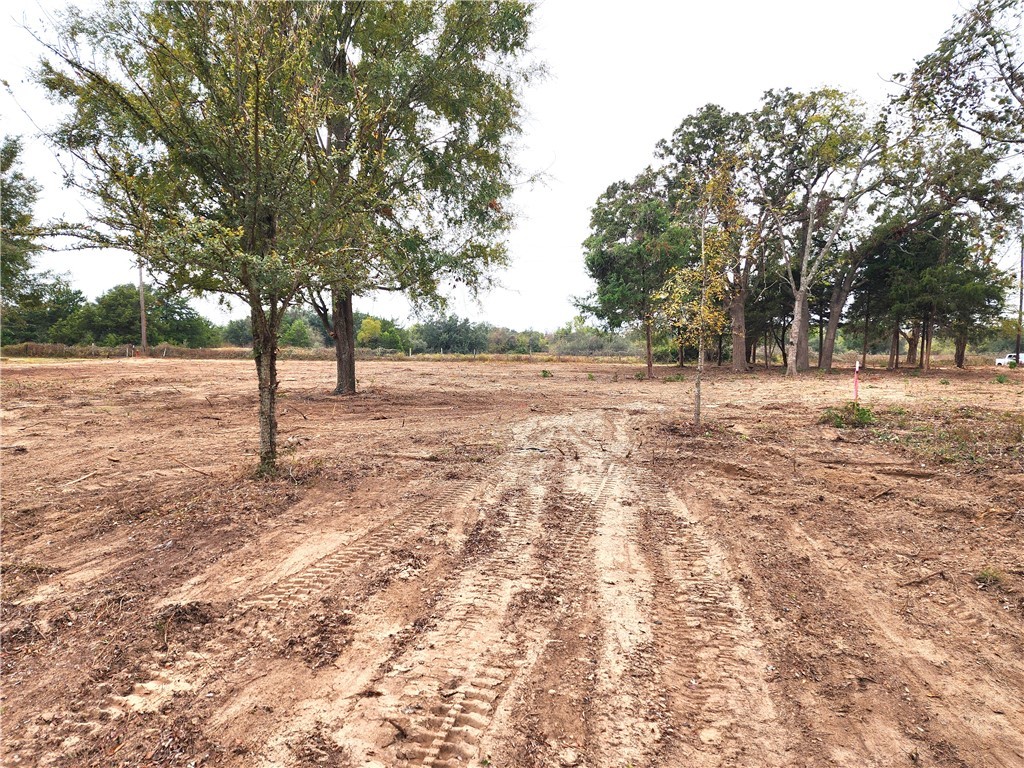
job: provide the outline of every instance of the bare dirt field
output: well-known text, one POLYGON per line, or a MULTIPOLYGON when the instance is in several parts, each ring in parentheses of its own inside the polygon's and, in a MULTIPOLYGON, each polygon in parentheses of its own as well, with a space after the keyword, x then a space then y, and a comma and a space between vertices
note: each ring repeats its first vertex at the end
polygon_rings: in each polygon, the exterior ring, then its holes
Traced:
POLYGON ((2 374, 2 762, 12 766, 699 766, 1024 766, 1024 371, 866 372, 860 394, 874 421, 859 428, 820 421, 827 407, 841 408, 851 397, 850 372, 788 380, 778 373, 709 371, 704 428, 690 426, 694 370, 660 369, 658 381, 636 380, 637 367, 557 363, 361 362, 359 396, 333 397, 331 362, 282 363, 280 478, 256 480, 255 370, 242 361, 117 360, 98 362, 4 362, 2 374))

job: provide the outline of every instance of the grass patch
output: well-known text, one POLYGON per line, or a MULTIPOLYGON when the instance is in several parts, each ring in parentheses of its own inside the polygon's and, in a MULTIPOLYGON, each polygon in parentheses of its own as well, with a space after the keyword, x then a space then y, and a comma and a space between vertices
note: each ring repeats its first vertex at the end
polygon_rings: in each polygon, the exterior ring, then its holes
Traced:
POLYGON ((663 382, 680 382, 684 380, 684 376, 681 374, 673 374, 663 378, 663 382))
POLYGON ((545 369, 541 371, 541 377, 544 378, 549 378, 553 377, 552 371, 545 369))
POLYGON ((876 428, 872 430, 873 439, 877 442, 898 447, 922 459, 942 463, 967 463, 1018 471, 1024 468, 1024 413, 962 406, 955 408, 936 406, 908 412, 903 409, 892 408, 878 414, 876 428))
POLYGON ((1003 373, 1001 373, 996 375, 995 379, 995 383, 1004 384, 1009 382, 1009 376, 1003 373))
POLYGON ((850 402, 841 408, 829 407, 825 409, 818 423, 826 424, 838 428, 864 428, 876 422, 875 414, 869 409, 855 402, 850 402))
POLYGON ((999 569, 991 566, 987 566, 974 575, 974 581, 982 587, 1000 587, 1005 583, 1006 577, 1004 573, 999 569))

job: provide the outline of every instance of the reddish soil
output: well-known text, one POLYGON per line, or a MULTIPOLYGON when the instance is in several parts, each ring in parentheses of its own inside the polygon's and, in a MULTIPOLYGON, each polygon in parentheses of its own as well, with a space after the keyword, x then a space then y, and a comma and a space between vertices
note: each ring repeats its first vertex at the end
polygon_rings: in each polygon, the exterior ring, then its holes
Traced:
POLYGON ((116 360, 103 362, 4 362, 2 385, 3 473, 2 760, 11 766, 751 766, 1024 766, 1024 371, 867 372, 860 392, 875 421, 861 428, 820 423, 826 407, 842 407, 850 397, 850 375, 708 372, 704 427, 691 426, 694 370, 660 369, 658 381, 636 380, 634 366, 572 364, 367 362, 360 364, 360 395, 331 397, 331 362, 282 363, 280 477, 255 479, 255 378, 251 362, 116 360))

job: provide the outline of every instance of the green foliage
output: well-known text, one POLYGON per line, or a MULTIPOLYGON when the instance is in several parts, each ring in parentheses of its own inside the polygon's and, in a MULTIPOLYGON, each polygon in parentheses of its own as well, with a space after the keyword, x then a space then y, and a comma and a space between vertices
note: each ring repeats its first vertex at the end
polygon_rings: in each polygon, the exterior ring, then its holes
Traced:
POLYGON ((454 315, 440 315, 417 324, 412 330, 416 338, 421 339, 423 351, 463 354, 472 354, 487 351, 488 329, 486 325, 473 323, 466 319, 461 319, 454 315))
POLYGON ((1003 373, 1000 373, 995 376, 994 382, 1000 384, 1004 384, 1009 383, 1010 379, 1008 375, 1003 373))
POLYGON ((548 346, 550 352, 561 355, 618 356, 641 354, 641 349, 636 340, 620 333, 616 333, 588 326, 582 316, 578 316, 554 333, 548 346))
POLYGON ((953 123, 988 140, 1017 144, 1024 143, 1024 47, 1021 42, 1024 31, 1024 6, 1017 0, 975 0, 974 4, 961 14, 940 41, 935 51, 919 61, 911 74, 900 78, 909 87, 904 100, 931 118, 953 123))
POLYGON ((311 348, 315 345, 317 340, 315 331, 310 325, 309 321, 302 317, 296 317, 290 321, 286 321, 282 329, 280 340, 281 346, 287 346, 303 348, 311 348))
POLYGON ((829 407, 825 409, 819 422, 838 428, 863 428, 875 423, 875 415, 870 409, 855 402, 850 402, 841 408, 829 407))
POLYGON ((357 344, 364 347, 375 347, 380 346, 380 340, 383 328, 380 320, 376 318, 367 317, 361 321, 356 338, 357 344))
POLYGON ((71 287, 64 278, 44 273, 34 275, 30 274, 21 279, 21 289, 10 294, 5 291, 5 299, 0 309, 2 320, 0 324, 0 343, 5 345, 23 342, 89 343, 93 340, 80 331, 68 331, 77 327, 76 315, 86 302, 83 293, 71 287))
POLYGON ((652 325, 656 310, 656 297, 673 267, 679 264, 685 250, 686 232, 674 223, 665 191, 652 171, 647 171, 632 182, 618 182, 610 186, 599 198, 592 211, 590 236, 584 241, 586 271, 598 286, 594 295, 578 303, 581 309, 606 322, 611 330, 627 325, 652 325))
POLYGON ((550 370, 545 369, 541 371, 541 377, 544 378, 549 378, 553 377, 553 375, 550 370))
POLYGON ((21 143, 19 137, 5 137, 0 147, 0 287, 4 306, 14 302, 19 294, 33 287, 29 272, 32 265, 32 255, 42 249, 36 240, 38 233, 33 224, 33 210, 40 187, 20 170, 21 143))
POLYGON ((236 319, 230 321, 223 327, 222 332, 225 342, 232 346, 241 347, 251 347, 253 342, 252 328, 250 320, 244 319, 236 319))

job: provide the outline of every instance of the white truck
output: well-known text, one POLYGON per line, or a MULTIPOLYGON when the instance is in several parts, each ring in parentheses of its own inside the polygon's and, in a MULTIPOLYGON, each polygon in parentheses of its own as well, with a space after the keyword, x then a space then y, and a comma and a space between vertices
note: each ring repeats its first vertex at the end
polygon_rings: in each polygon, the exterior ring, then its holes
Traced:
MULTIPOLYGON (((1006 356, 996 359, 994 363, 998 366, 1008 366, 1011 364, 1015 364, 1024 367, 1024 360, 1018 360, 1018 357, 1016 353, 1008 353, 1006 356)), ((1024 353, 1021 353, 1021 358, 1024 358, 1024 353)))

